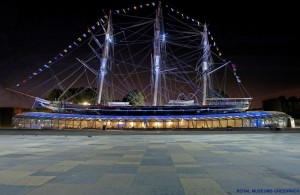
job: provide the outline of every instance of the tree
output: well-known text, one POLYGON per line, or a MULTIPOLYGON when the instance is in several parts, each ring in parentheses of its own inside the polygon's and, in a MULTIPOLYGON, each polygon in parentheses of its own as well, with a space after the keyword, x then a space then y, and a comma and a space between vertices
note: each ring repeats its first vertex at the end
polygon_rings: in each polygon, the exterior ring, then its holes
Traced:
POLYGON ((282 109, 281 111, 287 113, 288 112, 288 108, 287 99, 285 96, 280 96, 279 95, 278 100, 280 100, 282 109))
MULTIPOLYGON (((95 89, 90 88, 86 88, 80 87, 82 88, 70 88, 63 96, 60 100, 64 100, 69 98, 69 102, 70 101, 74 103, 88 102, 92 103, 93 100, 95 100, 97 93, 96 95, 95 89)), ((54 89, 48 94, 48 95, 46 99, 53 101, 58 101, 60 96, 64 93, 63 92, 61 89, 56 89, 58 88, 54 89)))
POLYGON ((89 88, 85 90, 80 94, 81 101, 84 102, 84 101, 92 103, 93 101, 94 103, 97 96, 96 89, 89 88))
POLYGON ((289 108, 289 114, 292 114, 290 115, 295 116, 296 110, 296 105, 298 104, 298 100, 297 97, 293 96, 292 96, 288 98, 289 108))
POLYGON ((72 97, 71 100, 74 103, 79 103, 86 102, 93 103, 96 98, 97 93, 96 95, 95 89, 89 88, 85 88, 82 87, 78 88, 70 88, 68 92, 70 93, 69 97, 72 97))
POLYGON ((54 89, 48 94, 48 95, 46 99, 52 101, 57 101, 59 97, 60 97, 63 92, 61 89, 56 89, 58 88, 54 89))
POLYGON ((128 93, 123 99, 124 102, 130 102, 130 105, 137 106, 143 106, 145 105, 144 101, 144 97, 140 91, 137 90, 133 90, 129 92, 128 93))

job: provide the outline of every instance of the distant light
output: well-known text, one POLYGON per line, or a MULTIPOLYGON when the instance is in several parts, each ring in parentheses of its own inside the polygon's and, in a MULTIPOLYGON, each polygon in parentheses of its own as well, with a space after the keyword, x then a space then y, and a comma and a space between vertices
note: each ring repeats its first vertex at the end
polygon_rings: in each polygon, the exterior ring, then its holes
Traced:
POLYGON ((112 40, 110 34, 106 34, 106 40, 108 40, 111 44, 112 42, 112 40))
POLYGON ((162 36, 162 41, 165 41, 166 35, 164 33, 162 36))
POLYGON ((87 102, 83 102, 79 104, 86 106, 91 105, 91 104, 87 102))

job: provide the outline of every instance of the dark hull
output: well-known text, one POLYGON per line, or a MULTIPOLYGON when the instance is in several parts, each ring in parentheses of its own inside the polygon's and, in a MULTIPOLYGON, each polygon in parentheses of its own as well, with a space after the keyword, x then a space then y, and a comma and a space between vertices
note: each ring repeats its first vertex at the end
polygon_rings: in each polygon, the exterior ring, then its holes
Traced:
POLYGON ((208 114, 229 113, 242 112, 246 110, 238 106, 226 105, 211 105, 209 106, 136 106, 104 107, 94 107, 75 109, 70 109, 67 111, 74 113, 82 114, 99 115, 106 115, 127 116, 153 116, 157 115, 161 116, 170 115, 195 115, 208 114))

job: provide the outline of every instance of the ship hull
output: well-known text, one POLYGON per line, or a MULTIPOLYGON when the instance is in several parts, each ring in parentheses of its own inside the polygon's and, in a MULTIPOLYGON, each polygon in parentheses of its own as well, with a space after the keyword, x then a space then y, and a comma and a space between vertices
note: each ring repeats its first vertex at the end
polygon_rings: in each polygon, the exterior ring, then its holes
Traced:
POLYGON ((142 106, 136 106, 130 107, 132 106, 124 107, 98 107, 69 109, 65 111, 79 114, 98 115, 105 115, 128 116, 153 116, 160 115, 158 116, 173 115, 171 116, 178 115, 199 115, 203 114, 207 115, 207 114, 230 113, 242 112, 246 110, 245 108, 234 106, 227 105, 223 106, 142 106))

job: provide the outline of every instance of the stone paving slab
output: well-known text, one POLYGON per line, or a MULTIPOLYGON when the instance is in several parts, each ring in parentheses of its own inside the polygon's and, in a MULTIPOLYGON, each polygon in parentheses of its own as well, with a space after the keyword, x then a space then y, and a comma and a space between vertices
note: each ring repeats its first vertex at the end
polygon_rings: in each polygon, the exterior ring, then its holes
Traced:
POLYGON ((242 134, 191 134, 187 133, 181 135, 169 133, 165 135, 159 134, 123 134, 92 136, 30 135, 0 135, 0 194, 69 194, 73 195, 80 194, 124 194, 128 195, 159 194, 229 194, 254 193, 258 190, 266 191, 275 193, 275 190, 282 189, 284 194, 300 194, 300 133, 260 133, 252 134, 248 133, 242 134), (294 190, 292 193, 283 190, 294 190))

